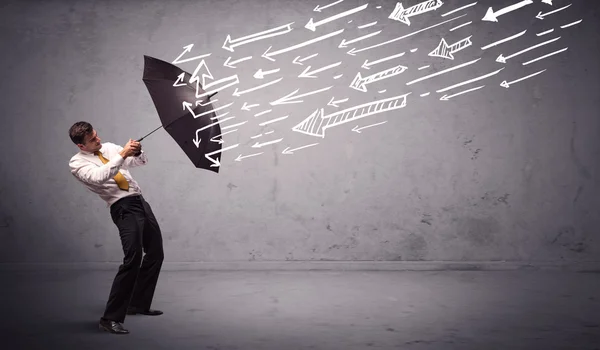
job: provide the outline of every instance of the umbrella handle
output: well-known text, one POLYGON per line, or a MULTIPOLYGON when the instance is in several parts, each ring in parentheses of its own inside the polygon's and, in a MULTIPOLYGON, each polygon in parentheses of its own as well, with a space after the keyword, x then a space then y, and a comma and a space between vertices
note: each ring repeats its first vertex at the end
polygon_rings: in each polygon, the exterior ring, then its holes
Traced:
MULTIPOLYGON (((145 138, 163 126, 162 125, 157 128, 153 130, 153 131, 141 138, 135 141, 140 142, 145 138)), ((210 98, 218 93, 218 91, 208 96, 208 100, 210 100, 210 98)), ((168 127, 172 122, 167 125, 168 127)), ((175 121, 174 119, 173 123, 175 121)))

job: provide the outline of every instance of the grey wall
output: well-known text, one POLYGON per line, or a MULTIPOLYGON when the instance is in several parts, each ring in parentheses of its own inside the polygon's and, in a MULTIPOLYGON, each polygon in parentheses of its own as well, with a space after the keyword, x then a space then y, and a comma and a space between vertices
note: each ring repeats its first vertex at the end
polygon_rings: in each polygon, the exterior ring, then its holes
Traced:
MULTIPOLYGON (((224 152, 220 174, 195 168, 166 132, 161 128, 142 142, 150 160, 146 166, 132 170, 162 227, 167 261, 294 260, 455 260, 580 261, 597 260, 600 244, 597 235, 600 224, 598 191, 599 119, 598 9, 594 2, 554 0, 552 6, 539 1, 500 17, 497 23, 481 20, 490 5, 496 11, 519 1, 478 1, 476 5, 444 17, 440 15, 473 2, 446 0, 440 9, 410 18, 410 26, 388 18, 396 1, 371 1, 364 11, 319 26, 314 33, 303 26, 313 17, 315 22, 366 3, 347 0, 316 13, 312 9, 334 1, 3 1, 0 10, 2 100, 0 210, 1 262, 84 262, 119 261, 122 256, 118 232, 103 201, 76 181, 69 172, 68 161, 78 150, 68 137, 68 128, 79 119, 91 122, 103 140, 123 145, 161 125, 142 78, 143 54, 172 62, 189 43, 195 46, 187 56, 212 53, 205 61, 216 80, 237 74, 240 84, 218 92, 216 106, 234 103, 228 110, 237 118, 222 125, 249 121, 225 137, 224 147, 239 143, 237 148, 224 152), (320 107, 327 113, 411 92, 404 107, 327 129, 324 139, 291 130, 320 107), (238 38, 294 22, 292 32, 236 47, 234 53, 221 49, 227 35, 238 38), (363 77, 401 64, 409 68, 403 73, 368 85, 367 93, 348 88, 358 71, 363 77), (455 54, 454 60, 429 56, 443 38, 451 45, 471 35, 472 45, 455 54), (344 28, 343 34, 275 56, 275 62, 260 57, 270 45, 273 52, 344 28), (467 16, 394 42, 351 55, 346 52, 354 46, 357 50, 397 38, 463 14, 467 16), (268 103, 297 90, 299 95, 330 86, 328 91, 304 97, 303 102, 273 106, 268 103), (560 36, 559 40, 513 57, 504 64, 495 61, 500 54, 507 55, 560 36), (409 85, 409 81, 480 58, 477 63, 409 85), (297 77, 309 64, 313 70, 341 61, 341 65, 318 73, 318 79, 297 77), (504 68, 499 74, 441 93, 435 91, 504 68), (245 90, 281 77, 280 83, 236 97, 234 89, 245 90), (338 49, 341 39, 349 40, 380 30, 379 34, 338 49), (525 35, 488 49, 481 47, 526 30, 525 35), (373 65, 369 70, 360 67, 364 63, 402 53, 406 55, 373 65), (505 88, 499 85, 545 69, 543 73, 505 88), (233 69, 222 65, 229 56, 233 60, 252 55, 233 69), (522 63, 566 47, 568 50, 527 65, 522 63), (485 87, 442 101, 439 97, 481 86, 485 87), (277 72, 258 81, 253 73, 279 68, 277 72), (535 16, 573 3, 570 7, 538 20, 535 16), (318 142, 291 155, 282 153, 286 147, 294 148, 318 142), (257 149, 251 145, 281 138, 280 142, 257 149), (258 123, 284 116, 289 118, 263 127, 258 123), (349 99, 337 108, 326 104, 332 99, 349 99), (235 157, 259 152, 265 153, 236 162, 235 157), (299 66, 291 61, 319 53, 299 66), (249 111, 240 110, 244 103, 260 105, 249 111), (351 129, 381 123, 356 133, 351 129), (559 27, 581 19, 582 23, 566 28, 559 27), (273 111, 255 118, 254 114, 268 109, 273 111), (356 28, 374 21, 378 24, 362 29, 356 28), (472 20, 468 26, 449 30, 472 20), (250 138, 273 129, 271 134, 250 138)), ((178 65, 192 73, 198 60, 178 65)), ((419 3, 413 0, 401 2, 406 7, 419 3)))

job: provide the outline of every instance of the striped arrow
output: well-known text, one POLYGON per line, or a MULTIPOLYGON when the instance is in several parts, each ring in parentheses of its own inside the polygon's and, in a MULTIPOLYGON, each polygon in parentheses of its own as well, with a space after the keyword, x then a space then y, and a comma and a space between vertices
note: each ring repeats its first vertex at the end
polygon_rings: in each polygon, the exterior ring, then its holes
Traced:
POLYGON ((429 53, 429 56, 435 56, 452 60, 454 59, 453 53, 458 52, 472 45, 470 38, 473 36, 466 37, 468 38, 463 39, 452 45, 448 45, 446 41, 442 38, 440 43, 436 49, 429 53))
POLYGON ((405 71, 407 67, 400 65, 390 68, 363 78, 359 71, 349 87, 360 91, 367 92, 366 85, 377 81, 389 78, 396 75, 400 74, 405 71))
POLYGON ((401 22, 410 26, 410 22, 409 17, 415 16, 431 11, 436 10, 442 6, 443 2, 439 0, 428 0, 405 9, 400 2, 396 3, 395 8, 389 16, 389 18, 397 21, 401 22))
POLYGON ((384 99, 351 107, 325 116, 323 108, 318 109, 303 121, 292 128, 292 130, 298 132, 313 136, 324 138, 324 131, 329 128, 340 125, 372 115, 400 108, 406 106, 406 98, 411 93, 384 99))

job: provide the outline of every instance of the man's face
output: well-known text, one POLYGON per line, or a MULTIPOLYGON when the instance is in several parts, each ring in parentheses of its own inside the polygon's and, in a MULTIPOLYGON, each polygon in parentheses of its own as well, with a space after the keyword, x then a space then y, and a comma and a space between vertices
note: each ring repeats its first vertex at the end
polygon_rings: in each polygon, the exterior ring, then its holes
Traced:
POLYGON ((84 143, 78 145, 80 149, 88 152, 92 152, 99 151, 101 148, 101 140, 98 136, 96 130, 94 129, 92 133, 88 135, 86 135, 84 139, 84 143))

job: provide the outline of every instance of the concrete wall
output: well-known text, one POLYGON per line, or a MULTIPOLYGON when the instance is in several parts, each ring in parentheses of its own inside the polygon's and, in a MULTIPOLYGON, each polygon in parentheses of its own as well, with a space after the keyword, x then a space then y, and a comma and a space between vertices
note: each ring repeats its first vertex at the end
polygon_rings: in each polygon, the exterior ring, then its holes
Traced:
MULTIPOLYGON (((367 3, 347 0, 315 13, 314 8, 334 1, 125 1, 3 1, 0 9, 2 125, 0 135, 2 150, 0 177, 0 253, 2 262, 103 262, 123 259, 119 236, 103 200, 83 188, 69 173, 68 161, 78 150, 68 137, 68 128, 78 120, 90 121, 103 140, 123 145, 130 138, 139 138, 161 125, 142 79, 143 54, 172 62, 189 43, 195 46, 181 59, 211 53, 205 61, 216 80, 237 74, 240 84, 218 92, 216 106, 234 103, 228 110, 237 118, 222 124, 248 122, 224 137, 224 147, 240 143, 237 148, 224 152, 220 174, 195 168, 163 128, 141 142, 150 160, 146 166, 132 170, 162 227, 166 262, 276 260, 319 260, 592 261, 600 254, 598 181, 600 140, 598 7, 590 1, 553 1, 553 6, 538 1, 499 17, 498 22, 481 21, 490 5, 496 12, 518 1, 478 1, 475 6, 441 16, 472 2, 448 0, 437 10, 411 17, 409 25, 388 18, 397 3, 393 1, 369 2, 367 9, 321 25, 313 32, 304 27, 311 17, 316 22, 367 3), (406 106, 327 129, 324 139, 291 130, 320 107, 326 114, 409 92, 406 106), (293 23, 291 32, 241 45, 231 52, 221 48, 228 34, 234 39, 293 23), (366 93, 348 87, 359 72, 364 77, 399 65, 409 68, 402 73, 367 85, 366 93), (454 60, 428 55, 444 40, 451 45, 470 36, 472 45, 454 53, 454 60), (265 59, 261 54, 283 49, 344 28, 339 35, 265 59), (272 106, 268 103, 295 91, 302 94, 332 86, 328 90, 300 98, 304 102, 272 106), (500 54, 506 56, 557 37, 561 39, 512 57, 504 63, 495 62, 500 54), (297 76, 310 65, 312 70, 342 62, 310 79, 297 76), (236 97, 231 94, 280 78, 279 83, 236 97), (435 91, 500 70, 497 74, 442 92, 435 91), (419 33, 350 55, 350 48, 359 50, 428 28, 419 33), (339 48, 342 39, 348 41, 381 30, 379 34, 339 48), (484 46, 527 30, 522 36, 483 50, 484 46), (224 66, 225 59, 237 60, 251 55, 234 69, 224 66), (499 85, 545 70, 506 89, 499 85), (260 80, 253 77, 257 70, 279 70, 260 80), (523 63, 564 48, 568 50, 529 64, 523 63), (279 139, 283 141, 256 149, 252 144, 279 139), (289 118, 262 127, 258 123, 284 116, 289 118), (573 4, 539 20, 534 16, 573 4), (475 63, 442 74, 444 70, 478 59, 475 63), (283 150, 319 143, 287 155, 283 150), (440 101, 443 94, 452 95, 484 85, 480 88, 440 101), (440 75, 411 84, 407 83, 436 72, 440 75), (236 156, 265 152, 238 162, 236 156), (292 60, 318 54, 299 65, 292 60), (260 104, 249 111, 240 110, 244 104, 260 104), (337 107, 328 105, 332 98, 340 101, 337 107), (404 52, 404 56, 374 62, 404 52), (582 19, 581 23, 564 28, 560 27, 582 19), (371 69, 360 68, 367 59, 371 69)), ((177 65, 192 73, 199 60, 177 65)), ((402 1, 405 8, 417 4, 418 0, 402 1)))

